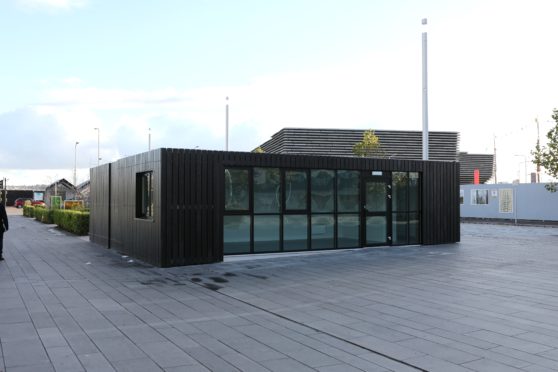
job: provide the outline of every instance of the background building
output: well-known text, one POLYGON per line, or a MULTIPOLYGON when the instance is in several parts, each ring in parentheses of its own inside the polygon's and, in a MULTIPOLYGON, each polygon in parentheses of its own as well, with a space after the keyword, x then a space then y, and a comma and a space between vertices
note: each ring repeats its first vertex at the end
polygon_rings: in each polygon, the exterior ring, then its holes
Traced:
MULTIPOLYGON (((265 153, 338 156, 343 157, 354 156, 353 147, 356 143, 362 141, 365 130, 355 129, 321 129, 299 128, 285 128, 272 135, 271 139, 260 146, 265 153)), ((459 132, 442 132, 430 131, 429 136, 429 159, 439 161, 457 161, 461 162, 460 184, 473 183, 474 169, 480 169, 480 183, 486 183, 493 175, 494 156, 490 154, 477 154, 459 153, 459 132)), ((374 130, 375 135, 378 136, 386 158, 394 159, 417 160, 422 160, 422 131, 400 131, 374 130)))

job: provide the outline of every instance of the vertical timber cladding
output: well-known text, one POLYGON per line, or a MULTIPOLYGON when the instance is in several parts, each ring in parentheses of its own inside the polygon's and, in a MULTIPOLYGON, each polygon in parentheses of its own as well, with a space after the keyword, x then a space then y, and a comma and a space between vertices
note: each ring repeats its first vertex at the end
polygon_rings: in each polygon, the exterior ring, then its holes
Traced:
POLYGON ((460 222, 459 199, 459 163, 447 162, 426 162, 423 173, 423 188, 422 192, 423 204, 423 223, 422 221, 423 244, 436 244, 451 243, 460 241, 460 222))
POLYGON ((124 158, 111 164, 111 179, 110 192, 111 196, 110 219, 111 248, 123 254, 143 260, 157 266, 161 266, 161 203, 159 191, 161 187, 161 171, 160 150, 155 150, 124 158), (152 172, 153 190, 153 218, 136 218, 136 185, 137 173, 152 172))
MULTIPOLYGON (((379 159, 345 158, 335 157, 245 153, 176 149, 161 149, 161 187, 154 192, 161 197, 161 245, 160 266, 173 266, 198 264, 222 261, 223 257, 224 168, 229 167, 277 167, 287 169, 333 169, 370 171, 375 170, 421 172, 422 188, 422 244, 450 243, 459 241, 459 165, 455 162, 379 159)), ((137 161, 132 156, 130 161, 137 161)))
POLYGON ((91 208, 90 215, 89 237, 91 241, 108 247, 110 246, 110 232, 109 228, 110 224, 110 183, 111 185, 110 172, 111 164, 104 164, 90 170, 91 189, 90 198, 90 204, 95 208, 91 208))
POLYGON ((172 149, 161 149, 162 179, 161 189, 162 213, 162 234, 161 238, 162 250, 162 267, 208 263, 222 261, 223 257, 222 240, 222 216, 220 204, 223 204, 220 185, 221 179, 218 165, 224 153, 196 150, 172 149))

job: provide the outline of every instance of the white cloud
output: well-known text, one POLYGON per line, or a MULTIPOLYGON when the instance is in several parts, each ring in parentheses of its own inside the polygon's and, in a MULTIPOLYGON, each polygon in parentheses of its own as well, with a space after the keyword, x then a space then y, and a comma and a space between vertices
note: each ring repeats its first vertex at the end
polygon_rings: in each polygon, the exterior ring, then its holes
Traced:
POLYGON ((88 0, 17 0, 20 5, 26 8, 31 9, 39 9, 62 10, 68 10, 76 8, 80 8, 87 5, 88 0))
POLYGON ((79 85, 83 82, 82 81, 80 78, 74 77, 69 77, 64 79, 63 78, 62 82, 67 85, 79 85))

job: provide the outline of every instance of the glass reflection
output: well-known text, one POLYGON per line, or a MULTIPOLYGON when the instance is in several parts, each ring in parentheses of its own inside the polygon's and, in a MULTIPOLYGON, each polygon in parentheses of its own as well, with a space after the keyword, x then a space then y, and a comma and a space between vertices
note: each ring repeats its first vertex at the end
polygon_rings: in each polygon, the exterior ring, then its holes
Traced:
POLYGON ((384 182, 374 182, 370 181, 366 183, 366 203, 365 207, 368 212, 386 212, 386 186, 384 182))
POLYGON ((269 213, 280 212, 280 198, 281 194, 280 179, 280 173, 278 168, 254 168, 254 213, 269 213))
POLYGON ((224 254, 241 253, 250 253, 250 216, 224 216, 224 254))
POLYGON ((248 179, 248 170, 244 169, 225 169, 225 210, 249 210, 249 194, 248 190, 249 186, 248 179))
POLYGON ((392 220, 392 243, 398 245, 407 244, 408 238, 408 213, 393 213, 392 220))
POLYGON ((370 216, 366 218, 366 241, 367 245, 385 244, 387 240, 387 224, 385 216, 370 216))
POLYGON ((333 212, 334 206, 334 171, 328 170, 311 170, 311 208, 313 213, 329 212, 333 212))
POLYGON ((291 251, 308 250, 308 219, 307 215, 284 215, 283 230, 283 251, 291 251))
POLYGON ((408 203, 407 193, 408 177, 407 172, 392 172, 392 211, 408 211, 408 203))
POLYGON ((359 212, 359 184, 360 178, 359 176, 360 172, 356 171, 343 171, 341 170, 337 172, 337 192, 338 212, 359 212))
POLYGON ((312 249, 334 249, 334 219, 333 215, 327 215, 312 215, 311 221, 312 225, 312 249))
POLYGON ((254 216, 254 252, 275 252, 279 251, 280 244, 279 239, 280 235, 279 230, 279 216, 275 215, 262 215, 260 216, 254 216))
POLYGON ((419 184, 420 180, 418 172, 410 172, 409 175, 409 211, 416 211, 420 210, 420 186, 419 184))
POLYGON ((341 248, 353 248, 359 246, 359 238, 360 218, 358 214, 352 215, 338 215, 338 247, 341 248))
POLYGON ((288 210, 307 210, 307 173, 303 171, 285 171, 285 208, 288 210))

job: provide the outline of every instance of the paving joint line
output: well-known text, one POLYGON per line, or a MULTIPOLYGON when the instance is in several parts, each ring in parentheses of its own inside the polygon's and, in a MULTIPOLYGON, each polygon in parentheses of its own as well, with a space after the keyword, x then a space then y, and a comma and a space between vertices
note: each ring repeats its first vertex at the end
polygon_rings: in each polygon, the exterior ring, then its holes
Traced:
MULTIPOLYGON (((333 334, 316 328, 272 311, 238 298, 232 295, 218 291, 214 291, 221 295, 232 299, 254 308, 287 321, 288 321, 319 333, 324 334, 338 340, 380 356, 395 362, 406 366, 422 372, 431 372, 420 367, 383 353, 379 351, 368 348, 359 344, 335 335, 333 334)), ((209 289, 201 283, 192 282, 195 284, 207 290, 209 289)))

